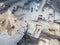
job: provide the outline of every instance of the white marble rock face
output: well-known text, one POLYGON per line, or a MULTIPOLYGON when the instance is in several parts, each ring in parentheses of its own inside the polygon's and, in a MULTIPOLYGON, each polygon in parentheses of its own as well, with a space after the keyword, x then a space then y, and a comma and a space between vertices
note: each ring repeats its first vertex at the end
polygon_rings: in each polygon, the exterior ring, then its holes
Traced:
MULTIPOLYGON (((28 5, 27 5, 27 7, 23 8, 21 7, 24 7, 24 3, 28 1, 26 0, 25 2, 25 0, 21 2, 18 2, 13 5, 8 9, 10 10, 5 13, 1 15, 0 16, 0 45, 16 45, 17 43, 18 41, 19 43, 19 39, 20 41, 25 34, 23 33, 27 30, 27 33, 25 33, 31 37, 33 37, 33 39, 39 39, 39 40, 38 44, 31 44, 34 42, 30 43, 28 41, 28 39, 26 43, 28 43, 25 45, 60 45, 60 24, 56 23, 57 22, 59 22, 60 23, 60 13, 59 13, 56 11, 54 12, 53 8, 49 7, 50 6, 44 7, 44 11, 42 11, 43 4, 40 10, 39 8, 38 10, 37 6, 39 6, 39 3, 32 2, 28 5), (14 14, 14 15, 9 12, 13 10, 14 9, 15 9, 14 14), (33 8, 33 10, 31 13, 31 8, 33 8), (28 23, 28 27, 25 26, 27 26, 27 25, 28 23), (32 6, 30 7, 28 7, 28 6, 32 6), (36 11, 37 8, 38 11, 36 11), (25 9, 28 8, 30 9, 25 9), (26 29, 28 28, 28 30, 26 29), (33 5, 34 4, 36 5, 33 5)), ((43 0, 45 1, 47 0, 43 0)), ((23 43, 25 43, 24 41, 23 43)))
MULTIPOLYGON (((44 11, 41 11, 42 12, 38 11, 36 12, 35 7, 33 6, 33 3, 29 3, 32 4, 31 7, 29 7, 30 8, 33 7, 34 9, 33 9, 33 12, 31 12, 31 10, 27 10, 22 8, 18 8, 18 10, 16 10, 14 14, 17 16, 22 16, 23 17, 22 20, 26 21, 28 25, 27 29, 28 28, 27 35, 29 35, 31 37, 31 36, 35 38, 37 38, 37 39, 40 38, 40 39, 39 41, 38 44, 35 45, 59 45, 60 41, 58 39, 60 39, 60 25, 57 23, 54 22, 55 19, 58 22, 60 21, 60 18, 59 18, 59 13, 57 12, 56 11, 54 12, 53 8, 52 8, 48 6, 44 8, 44 11), (43 35, 49 35, 48 37, 47 36, 43 37, 43 35), (48 37, 50 38, 48 39, 48 37), (38 19, 41 18, 41 19, 38 19), (43 35, 40 34, 43 34, 43 35), (20 12, 22 12, 20 13, 20 12), (27 13, 28 12, 28 13, 27 13), (50 36, 50 37, 49 36, 50 36)), ((27 45, 33 45, 33 44, 31 44, 31 43, 27 42, 27 45)), ((36 3, 37 6, 39 5, 36 3)), ((38 9, 39 10, 39 9, 38 9)))

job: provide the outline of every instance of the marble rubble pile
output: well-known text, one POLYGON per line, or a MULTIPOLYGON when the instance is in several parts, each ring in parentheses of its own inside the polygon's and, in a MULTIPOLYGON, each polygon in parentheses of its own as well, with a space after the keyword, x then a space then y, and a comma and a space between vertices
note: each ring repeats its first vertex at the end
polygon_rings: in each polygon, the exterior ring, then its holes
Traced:
POLYGON ((21 40, 24 35, 25 31, 26 33, 27 27, 25 26, 27 26, 26 22, 23 21, 18 19, 18 18, 11 13, 12 12, 8 10, 8 11, 0 15, 0 45, 18 45, 16 44, 20 41, 18 40, 21 40))
MULTIPOLYGON (((19 40, 16 42, 16 43, 13 41, 15 44, 12 45, 17 45, 16 44, 18 41, 18 45, 60 45, 60 13, 55 10, 54 9, 51 5, 45 3, 48 3, 47 0, 37 1, 39 2, 33 1, 29 1, 31 0, 27 1, 29 0, 24 0, 17 2, 12 5, 12 6, 7 9, 10 11, 6 11, 9 13, 6 15, 4 12, 4 14, 5 16, 4 16, 0 15, 3 17, 4 17, 3 19, 4 22, 4 19, 5 19, 9 22, 5 22, 6 25, 3 26, 7 26, 3 28, 5 29, 4 30, 7 28, 8 24, 6 23, 10 23, 12 25, 16 23, 16 25, 14 26, 16 26, 14 30, 11 31, 14 31, 14 32, 12 32, 12 33, 8 31, 9 32, 6 37, 3 38, 5 38, 8 37, 10 41, 11 42, 12 40, 10 40, 10 36, 12 38, 12 34, 14 39, 15 40, 19 40), (20 31, 18 31, 19 32, 21 33, 17 36, 17 34, 16 33, 19 28, 20 31), (17 19, 17 23, 13 21, 15 20, 14 15, 17 19), (9 16, 7 17, 9 18, 5 18, 5 17, 6 16, 9 16), (11 11, 12 14, 10 14, 11 11), (19 27, 22 26, 24 27, 19 27), (15 34, 16 36, 14 36, 15 34), (15 37, 16 37, 17 37, 16 39, 15 37), (19 22, 20 21, 22 22, 19 22), (23 24, 20 24, 21 23, 23 24), (15 31, 16 30, 16 31, 15 33, 15 31), (24 35, 21 35, 22 34, 24 35)), ((5 44, 0 44, 3 45, 5 44)), ((8 45, 7 43, 6 45, 8 45)), ((11 45, 13 44, 9 44, 11 45)), ((2 21, 2 18, 1 19, 2 21)))

